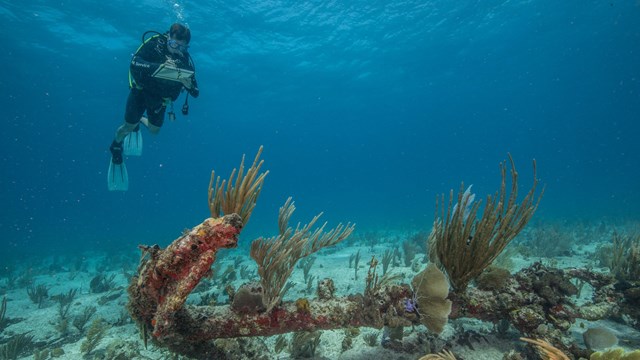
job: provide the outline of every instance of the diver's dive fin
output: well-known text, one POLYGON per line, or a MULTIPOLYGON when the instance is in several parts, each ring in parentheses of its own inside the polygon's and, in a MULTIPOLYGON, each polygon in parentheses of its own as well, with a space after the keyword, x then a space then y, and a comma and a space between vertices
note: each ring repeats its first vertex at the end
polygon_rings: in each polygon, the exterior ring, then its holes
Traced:
POLYGON ((124 155, 131 156, 141 156, 142 154, 143 143, 142 134, 139 130, 133 131, 127 135, 124 139, 123 144, 123 151, 124 155))
POLYGON ((108 171, 108 187, 109 191, 127 191, 129 182, 128 175, 126 167, 124 163, 116 164, 111 160, 108 171))

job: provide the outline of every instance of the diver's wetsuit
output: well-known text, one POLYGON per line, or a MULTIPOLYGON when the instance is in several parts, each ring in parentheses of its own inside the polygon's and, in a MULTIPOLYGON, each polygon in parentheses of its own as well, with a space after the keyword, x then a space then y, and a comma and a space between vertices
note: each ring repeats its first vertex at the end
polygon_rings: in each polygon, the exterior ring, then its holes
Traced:
MULTIPOLYGON (((143 44, 131 60, 130 69, 132 80, 132 87, 126 103, 125 121, 130 124, 138 124, 146 109, 148 122, 160 128, 164 120, 166 104, 163 99, 170 98, 173 102, 177 99, 183 87, 181 82, 173 81, 151 77, 157 68, 168 60, 173 60, 178 68, 195 71, 193 63, 189 54, 185 52, 184 56, 172 53, 167 49, 167 35, 156 35, 143 44)), ((192 81, 193 87, 187 91, 194 98, 198 97, 199 93, 194 73, 192 81)))

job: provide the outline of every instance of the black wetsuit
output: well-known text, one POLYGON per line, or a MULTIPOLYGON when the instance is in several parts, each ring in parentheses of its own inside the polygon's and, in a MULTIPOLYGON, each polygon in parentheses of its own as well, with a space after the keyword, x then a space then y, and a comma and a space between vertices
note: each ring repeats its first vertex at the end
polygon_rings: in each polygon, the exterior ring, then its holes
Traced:
MULTIPOLYGON (((127 100, 125 115, 125 122, 136 125, 146 111, 149 122, 158 127, 162 127, 166 107, 165 98, 170 98, 173 102, 177 99, 183 87, 181 82, 155 78, 151 76, 158 68, 162 64, 169 60, 173 60, 178 68, 195 71, 193 63, 189 54, 184 52, 184 56, 171 53, 167 47, 167 37, 163 35, 156 35, 143 44, 131 60, 130 71, 133 80, 131 90, 127 100)), ((187 90, 192 97, 198 97, 199 93, 194 73, 192 80, 193 87, 187 90)))

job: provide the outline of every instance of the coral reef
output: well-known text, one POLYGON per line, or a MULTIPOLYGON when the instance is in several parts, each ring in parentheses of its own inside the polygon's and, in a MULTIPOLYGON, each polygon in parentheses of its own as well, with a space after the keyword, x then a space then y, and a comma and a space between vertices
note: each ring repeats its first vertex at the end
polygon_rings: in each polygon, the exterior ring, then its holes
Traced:
POLYGON ((568 356, 564 354, 561 350, 555 347, 548 342, 543 340, 537 339, 524 338, 520 338, 521 340, 534 345, 539 353, 543 359, 552 360, 570 360, 568 356))
POLYGON ((610 348, 618 344, 618 339, 616 335, 610 330, 606 328, 600 327, 595 327, 587 329, 583 334, 582 333, 584 342, 588 349, 595 350, 601 350, 605 349, 610 348))
POLYGON ((104 337, 109 327, 102 318, 100 318, 93 321, 87 332, 86 339, 82 342, 80 350, 83 354, 88 355, 93 351, 104 337))
POLYGON ((403 307, 402 300, 411 293, 407 286, 395 286, 395 289, 387 288, 376 293, 376 306, 367 306, 365 299, 361 294, 352 295, 348 297, 323 300, 292 302, 284 302, 270 312, 252 313, 239 313, 227 305, 223 305, 212 307, 196 307, 186 306, 175 313, 175 320, 171 327, 166 327, 166 332, 186 338, 206 340, 218 338, 229 338, 247 336, 265 336, 274 335, 296 331, 310 331, 324 329, 334 329, 352 326, 365 326, 381 328, 386 324, 393 321, 393 314, 394 310, 387 314, 386 310, 403 307))
POLYGON ((283 290, 288 279, 298 261, 326 247, 334 245, 346 239, 354 230, 354 225, 348 224, 344 227, 341 223, 334 229, 324 232, 326 223, 319 228, 312 231, 314 225, 322 214, 317 215, 307 224, 301 227, 298 225, 295 230, 288 225, 291 216, 295 209, 292 199, 288 198, 284 205, 280 208, 278 220, 280 235, 269 239, 260 238, 252 242, 250 254, 258 266, 258 271, 264 291, 264 304, 267 312, 274 308, 281 300, 284 294, 283 290))
POLYGON ((265 308, 263 302, 264 290, 261 284, 256 282, 248 283, 241 286, 235 293, 232 300, 231 307, 235 312, 249 314, 253 313, 264 312, 265 308))
POLYGON ((82 313, 74 317, 72 323, 77 330, 78 328, 78 331, 83 332, 84 328, 92 316, 96 313, 97 309, 96 307, 91 306, 87 306, 83 309, 82 313))
POLYGON ((561 270, 546 267, 540 263, 536 263, 512 276, 499 292, 470 288, 463 293, 452 293, 449 297, 453 303, 453 309, 450 318, 470 317, 497 323, 506 318, 520 333, 528 337, 545 338, 567 354, 583 354, 584 350, 577 347, 568 332, 569 327, 578 318, 593 320, 611 317, 633 316, 638 312, 623 300, 624 294, 613 286, 616 282, 613 276, 584 269, 561 270), (595 289, 590 303, 580 306, 576 305, 572 296, 576 291, 570 279, 580 279, 591 285, 595 289))
POLYGON ((447 350, 444 350, 437 354, 429 354, 422 357, 418 360, 456 360, 456 358, 453 353, 447 350))
POLYGON ((333 280, 329 278, 326 278, 318 282, 317 293, 318 298, 321 300, 326 300, 334 298, 335 290, 335 286, 333 280))
POLYGON ((210 218, 175 241, 164 250, 156 246, 150 247, 142 247, 145 254, 142 261, 138 276, 134 277, 129 288, 130 301, 129 305, 130 313, 135 320, 142 323, 145 327, 154 329, 154 336, 161 337, 166 334, 163 330, 173 323, 175 313, 182 308, 188 295, 208 272, 218 250, 222 248, 236 247, 237 237, 243 225, 240 216, 233 214, 216 219, 210 218))
POLYGON ((93 277, 91 281, 89 286, 92 293, 101 293, 109 291, 115 288, 115 284, 114 277, 115 279, 115 274, 108 275, 101 273, 93 277))
POLYGON ((612 252, 612 257, 610 266, 611 270, 619 280, 634 281, 638 281, 640 278, 640 234, 629 235, 621 234, 614 232, 612 240, 613 245, 612 252))
POLYGON ((315 331, 313 332, 298 332, 294 333, 290 346, 290 351, 291 357, 295 359, 304 358, 310 358, 314 357, 317 347, 320 342, 320 332, 315 331))
POLYGON ((443 273, 433 264, 429 264, 426 269, 414 277, 412 284, 414 290, 417 308, 420 317, 420 321, 430 330, 438 334, 441 333, 448 319, 448 316, 451 312, 451 301, 446 299, 449 292, 449 284, 443 273))
POLYGON ((228 181, 222 181, 212 172, 208 195, 210 212, 212 217, 185 233, 166 248, 161 250, 159 246, 141 246, 143 253, 137 276, 133 277, 128 290, 130 299, 128 307, 133 318, 141 325, 146 340, 146 328, 152 328, 154 336, 159 339, 168 334, 162 330, 172 325, 177 311, 182 309, 187 297, 205 276, 210 273, 210 269, 215 260, 218 249, 237 247, 238 235, 249 219, 267 173, 258 174, 263 162, 258 160, 262 150, 261 146, 251 167, 244 173, 244 155, 236 178, 234 169, 228 181))
POLYGON ((502 181, 498 192, 493 196, 488 196, 481 217, 477 219, 480 202, 472 202, 476 195, 470 193, 470 186, 465 192, 462 185, 457 197, 457 204, 453 204, 454 196, 452 190, 445 214, 444 194, 441 201, 436 203, 436 218, 428 241, 430 259, 444 269, 455 291, 464 291, 469 283, 480 275, 500 254, 509 243, 521 231, 531 218, 536 210, 545 189, 536 198, 536 189, 538 182, 536 178, 536 165, 533 161, 533 185, 520 204, 517 203, 517 174, 513 160, 509 155, 511 170, 511 188, 508 198, 506 187, 507 167, 505 163, 500 165, 502 181))
POLYGON ((476 280, 476 286, 481 290, 498 290, 502 288, 506 285, 508 280, 511 276, 510 272, 505 269, 493 266, 489 266, 476 280))
MULTIPOLYGON (((129 309, 134 320, 140 324, 144 337, 151 328, 152 341, 176 353, 199 358, 231 358, 225 353, 237 353, 244 343, 242 337, 267 336, 296 332, 290 349, 301 356, 313 355, 319 341, 318 330, 365 327, 387 330, 386 338, 400 339, 404 327, 425 324, 432 332, 439 333, 449 318, 473 318, 497 323, 507 321, 524 336, 545 340, 567 354, 584 353, 571 340, 567 330, 576 318, 597 319, 609 316, 630 316, 638 322, 637 304, 640 294, 634 282, 618 282, 611 276, 585 269, 559 270, 537 263, 512 275, 505 271, 489 270, 482 278, 478 277, 531 218, 541 197, 535 197, 536 182, 534 162, 534 184, 521 204, 516 204, 517 176, 511 159, 512 188, 510 197, 506 197, 506 166, 502 164, 502 185, 496 197, 488 197, 482 219, 476 220, 478 204, 470 205, 472 197, 467 192, 459 194, 456 206, 450 200, 447 213, 435 223, 430 239, 432 253, 453 282, 456 292, 449 294, 449 282, 438 266, 431 264, 413 278, 412 285, 397 283, 398 277, 385 272, 381 279, 376 272, 378 261, 372 256, 366 278, 364 293, 337 298, 332 279, 324 279, 318 283, 317 299, 301 298, 294 302, 282 301, 288 279, 298 261, 315 252, 346 239, 353 230, 353 225, 339 226, 325 232, 325 224, 312 231, 319 215, 303 226, 289 227, 289 219, 295 208, 290 198, 281 209, 278 217, 279 235, 269 239, 258 239, 251 244, 251 256, 256 262, 261 283, 249 283, 235 291, 229 287, 231 305, 201 306, 186 305, 186 298, 209 272, 219 250, 236 246, 240 233, 250 216, 266 173, 257 174, 262 162, 258 162, 259 152, 252 166, 245 175, 242 164, 235 180, 232 173, 229 183, 211 180, 209 194, 211 217, 182 235, 165 249, 155 246, 141 246, 144 255, 129 287, 129 309), (594 288, 592 302, 578 307, 573 296, 578 292, 573 279, 580 279, 594 288), (467 287, 468 282, 478 279, 479 287, 467 287)), ((353 336, 345 336, 342 349, 350 348, 353 336)), ((434 359, 452 357, 450 353, 427 355, 434 359)), ((359 255, 350 260, 357 272, 359 255)), ((282 350, 284 341, 281 337, 278 347, 282 350)), ((546 343, 535 342, 544 348, 546 343)))
POLYGON ((28 286, 27 291, 29 297, 34 304, 38 305, 38 308, 42 308, 45 302, 49 297, 48 293, 49 289, 46 285, 41 284, 33 286, 28 286))
POLYGON ((0 359, 3 360, 17 359, 20 355, 29 349, 33 348, 34 344, 33 337, 34 336, 27 333, 12 336, 6 344, 0 345, 0 359))
POLYGON ((635 350, 630 352, 626 352, 622 349, 618 348, 619 349, 614 349, 601 352, 597 352, 591 355, 590 360, 636 360, 640 359, 640 350, 635 350))

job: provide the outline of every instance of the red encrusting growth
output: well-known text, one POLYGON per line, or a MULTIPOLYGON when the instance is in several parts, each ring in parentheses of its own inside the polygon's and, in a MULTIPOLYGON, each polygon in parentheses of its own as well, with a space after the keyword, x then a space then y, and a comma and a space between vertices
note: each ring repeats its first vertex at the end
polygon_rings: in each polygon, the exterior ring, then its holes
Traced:
POLYGON ((175 241, 164 250, 156 246, 143 248, 150 256, 141 263, 137 278, 132 283, 129 289, 131 300, 129 307, 133 317, 138 321, 153 328, 153 336, 162 338, 164 329, 171 326, 175 312, 182 308, 187 297, 200 281, 210 270, 218 250, 224 248, 231 248, 237 246, 237 238, 242 228, 242 221, 238 215, 232 214, 219 218, 209 218, 175 241))

